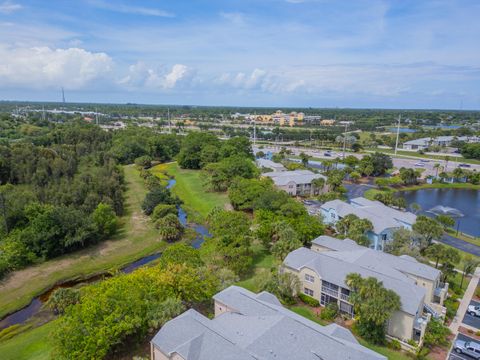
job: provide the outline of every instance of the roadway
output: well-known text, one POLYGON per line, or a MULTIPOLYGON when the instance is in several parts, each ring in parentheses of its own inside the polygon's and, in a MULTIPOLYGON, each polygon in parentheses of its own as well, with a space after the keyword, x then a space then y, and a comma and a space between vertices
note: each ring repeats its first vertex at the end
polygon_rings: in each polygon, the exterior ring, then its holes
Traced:
MULTIPOLYGON (((451 171, 461 163, 461 159, 452 158, 446 165, 444 160, 438 160, 425 158, 415 157, 414 156, 410 157, 402 155, 396 158, 393 154, 387 154, 392 157, 393 165, 398 169, 403 167, 408 168, 423 169, 422 176, 423 178, 429 175, 436 175, 438 170, 433 167, 437 162, 443 167, 447 165, 446 171, 451 171)), ((285 148, 291 150, 293 154, 298 156, 302 151, 308 155, 319 159, 332 160, 343 157, 343 152, 341 151, 332 152, 328 154, 323 150, 309 149, 292 146, 285 146, 285 148)), ((268 151, 275 153, 279 152, 283 146, 263 145, 263 149, 261 149, 257 146, 254 147, 254 153, 262 150, 263 152, 268 151)), ((345 152, 345 156, 351 155, 360 159, 367 154, 363 154, 350 152, 345 152)), ((480 165, 476 164, 468 164, 471 166, 465 169, 480 171, 480 165)))

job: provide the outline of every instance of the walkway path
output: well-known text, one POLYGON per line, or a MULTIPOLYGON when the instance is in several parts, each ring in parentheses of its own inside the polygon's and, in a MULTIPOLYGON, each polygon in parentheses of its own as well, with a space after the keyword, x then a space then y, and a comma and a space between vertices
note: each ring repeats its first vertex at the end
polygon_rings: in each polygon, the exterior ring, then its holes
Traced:
POLYGON ((462 325, 463 318, 475 292, 477 286, 480 278, 480 268, 477 267, 474 274, 471 279, 462 299, 460 305, 454 318, 452 322, 449 327, 453 334, 457 334, 459 326, 462 325))

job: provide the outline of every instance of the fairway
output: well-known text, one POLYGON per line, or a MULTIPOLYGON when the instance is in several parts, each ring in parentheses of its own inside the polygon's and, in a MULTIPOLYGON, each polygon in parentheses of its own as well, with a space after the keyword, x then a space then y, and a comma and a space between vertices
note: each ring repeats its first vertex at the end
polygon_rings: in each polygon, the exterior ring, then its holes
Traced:
POLYGON ((9 313, 28 305, 33 298, 59 282, 80 277, 87 277, 94 274, 116 269, 132 262, 140 258, 158 251, 167 245, 159 240, 157 234, 147 217, 142 214, 140 206, 146 193, 146 188, 136 169, 132 166, 124 166, 127 188, 125 205, 126 213, 120 220, 121 226, 116 236, 111 240, 105 241, 89 248, 76 252, 33 266, 12 273, 0 284, 0 318, 9 313))
POLYGON ((181 169, 177 163, 168 163, 155 166, 149 171, 163 179, 165 173, 176 179, 176 183, 172 188, 173 193, 179 197, 184 203, 183 207, 193 219, 204 221, 211 210, 216 207, 224 208, 229 202, 228 197, 226 193, 210 192, 206 190, 201 177, 201 171, 195 170, 181 169))

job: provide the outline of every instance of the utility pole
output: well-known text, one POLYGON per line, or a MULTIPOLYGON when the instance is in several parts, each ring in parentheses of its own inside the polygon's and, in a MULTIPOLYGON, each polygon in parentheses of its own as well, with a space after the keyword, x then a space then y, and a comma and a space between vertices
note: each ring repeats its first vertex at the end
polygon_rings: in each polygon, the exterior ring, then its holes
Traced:
POLYGON ((66 103, 65 98, 64 89, 62 86, 62 101, 64 105, 66 103))
POLYGON ((254 140, 253 138, 254 142, 254 146, 256 146, 256 122, 254 119, 254 130, 253 134, 254 140))
POLYGON ((348 122, 346 122, 345 125, 344 139, 343 150, 343 154, 342 159, 345 159, 346 143, 347 130, 348 126, 348 122))
POLYGON ((167 108, 167 116, 169 128, 169 132, 171 135, 171 124, 170 119, 169 108, 167 108))
POLYGON ((395 156, 397 155, 397 151, 399 139, 400 127, 401 119, 401 115, 399 115, 398 119, 397 132, 396 139, 395 150, 394 154, 395 156))
POLYGON ((99 109, 95 108, 95 118, 97 127, 99 125, 98 114, 98 110, 99 109))

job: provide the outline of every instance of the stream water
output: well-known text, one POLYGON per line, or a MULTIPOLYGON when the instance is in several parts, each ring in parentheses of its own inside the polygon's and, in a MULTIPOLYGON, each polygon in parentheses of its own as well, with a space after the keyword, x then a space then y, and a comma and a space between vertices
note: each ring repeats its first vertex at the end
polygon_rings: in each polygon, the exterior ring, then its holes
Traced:
MULTIPOLYGON (((10 326, 23 323, 41 311, 43 305, 54 291, 59 288, 66 288, 82 286, 104 279, 111 275, 105 273, 92 276, 88 278, 68 281, 56 285, 39 296, 34 298, 29 305, 3 318, 0 322, 0 330, 4 329, 10 326)), ((206 237, 211 237, 211 235, 206 227, 199 224, 188 222, 187 218, 187 214, 181 206, 178 206, 178 217, 181 224, 185 227, 191 228, 196 232, 196 236, 190 245, 197 250, 205 240, 206 237)), ((120 272, 128 274, 132 272, 136 269, 149 263, 154 260, 158 259, 162 253, 156 253, 144 257, 121 268, 120 272)), ((176 179, 169 179, 167 187, 169 189, 175 185, 176 179)))

